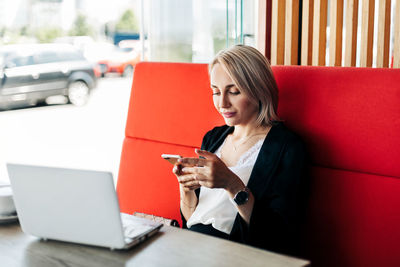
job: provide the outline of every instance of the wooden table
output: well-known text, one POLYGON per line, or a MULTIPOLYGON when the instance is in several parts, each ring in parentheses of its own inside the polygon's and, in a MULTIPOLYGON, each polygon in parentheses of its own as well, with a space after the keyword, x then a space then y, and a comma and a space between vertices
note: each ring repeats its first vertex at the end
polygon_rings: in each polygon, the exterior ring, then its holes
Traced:
POLYGON ((22 232, 18 223, 0 225, 0 266, 4 267, 23 266, 37 267, 58 266, 161 266, 269 266, 308 266, 308 261, 282 255, 221 239, 173 227, 164 226, 158 234, 141 244, 127 251, 112 251, 106 248, 95 247, 55 241, 43 241, 35 237, 27 235, 22 232))

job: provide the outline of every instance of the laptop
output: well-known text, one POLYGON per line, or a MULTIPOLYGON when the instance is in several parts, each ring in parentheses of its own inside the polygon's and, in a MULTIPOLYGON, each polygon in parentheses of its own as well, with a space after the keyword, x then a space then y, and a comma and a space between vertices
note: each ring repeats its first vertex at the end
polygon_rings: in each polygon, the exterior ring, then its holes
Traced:
POLYGON ((164 224, 126 214, 120 213, 118 199, 114 187, 112 174, 108 172, 60 168, 14 164, 6 164, 11 184, 16 209, 22 230, 26 233, 47 240, 56 240, 103 247, 114 249, 127 249, 142 242, 159 231, 164 224))

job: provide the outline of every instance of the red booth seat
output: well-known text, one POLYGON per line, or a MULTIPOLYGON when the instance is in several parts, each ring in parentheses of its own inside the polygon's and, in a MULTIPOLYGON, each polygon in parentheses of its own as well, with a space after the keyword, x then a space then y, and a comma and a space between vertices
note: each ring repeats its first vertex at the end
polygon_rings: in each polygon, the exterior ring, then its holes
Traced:
POLYGON ((121 210, 130 213, 137 211, 176 219, 181 223, 179 208, 179 188, 177 180, 172 171, 172 165, 161 158, 161 154, 179 154, 183 156, 195 156, 194 149, 200 147, 202 138, 205 133, 216 125, 222 125, 223 121, 215 110, 211 101, 212 92, 209 83, 209 79, 206 64, 139 63, 135 68, 131 97, 128 115, 117 186, 121 210))
MULTIPOLYGON (((337 68, 323 67, 274 66, 273 71, 277 80, 280 95, 279 114, 288 126, 302 136, 308 147, 311 157, 311 184, 304 243, 304 257, 309 258, 314 266, 400 266, 400 162, 400 69, 337 68)), ((194 156, 194 148, 199 147, 204 133, 216 125, 222 125, 223 121, 213 108, 206 64, 157 63, 139 63, 135 69, 132 91, 117 187, 122 212, 138 211, 180 220, 178 183, 171 171, 172 166, 159 156, 164 153, 194 156)))

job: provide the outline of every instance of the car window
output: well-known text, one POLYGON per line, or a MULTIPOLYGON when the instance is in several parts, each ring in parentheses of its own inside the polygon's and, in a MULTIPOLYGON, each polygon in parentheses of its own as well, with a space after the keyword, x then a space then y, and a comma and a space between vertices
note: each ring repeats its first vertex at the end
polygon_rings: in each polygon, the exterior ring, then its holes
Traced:
POLYGON ((82 60, 83 58, 82 54, 77 51, 68 50, 66 51, 45 51, 41 52, 35 56, 35 63, 37 64, 41 64, 66 61, 82 60))
POLYGON ((5 64, 8 68, 25 66, 34 64, 33 59, 31 55, 27 56, 26 56, 11 55, 6 58, 6 62, 5 64))
POLYGON ((127 47, 121 48, 122 47, 118 48, 119 51, 124 52, 129 52, 133 51, 133 48, 131 47, 127 47))
POLYGON ((77 51, 63 51, 58 54, 59 58, 59 61, 67 61, 82 60, 84 59, 83 55, 77 51))
POLYGON ((55 62, 59 61, 58 53, 54 51, 45 51, 41 52, 36 55, 35 56, 35 60, 34 60, 36 64, 42 64, 55 62))

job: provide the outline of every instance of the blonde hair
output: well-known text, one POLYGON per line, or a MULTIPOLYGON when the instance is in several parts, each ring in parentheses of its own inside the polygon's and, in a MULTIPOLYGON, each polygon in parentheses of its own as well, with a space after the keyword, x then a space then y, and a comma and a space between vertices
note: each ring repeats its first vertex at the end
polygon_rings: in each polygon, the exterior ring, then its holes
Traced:
POLYGON ((219 52, 209 65, 209 73, 216 64, 220 64, 234 82, 238 89, 248 97, 250 101, 259 107, 259 110, 256 122, 258 126, 271 126, 273 121, 279 121, 279 117, 277 116, 278 100, 278 91, 275 79, 268 61, 258 50, 252 47, 244 45, 236 45, 219 52))

